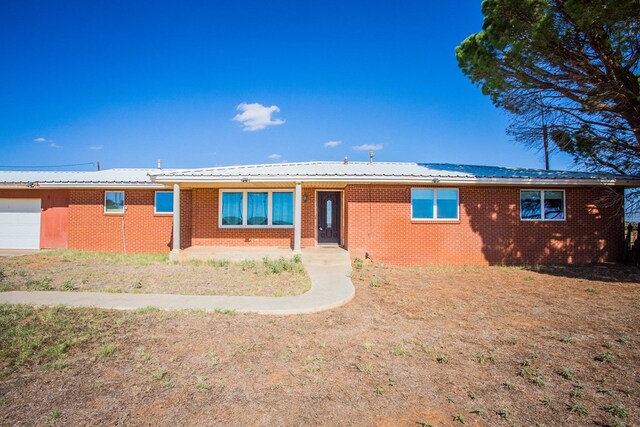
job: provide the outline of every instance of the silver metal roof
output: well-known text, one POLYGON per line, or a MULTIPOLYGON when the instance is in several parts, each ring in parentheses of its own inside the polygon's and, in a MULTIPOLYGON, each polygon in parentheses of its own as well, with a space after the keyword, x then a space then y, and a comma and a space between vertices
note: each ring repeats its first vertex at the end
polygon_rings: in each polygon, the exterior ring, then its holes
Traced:
POLYGON ((305 180, 310 181, 403 182, 424 182, 494 184, 525 184, 588 185, 599 184, 633 186, 640 186, 640 177, 634 177, 610 174, 570 171, 552 171, 533 169, 434 163, 384 162, 306 162, 218 167, 197 169, 178 169, 171 171, 154 170, 151 174, 157 182, 236 182, 245 178, 250 181, 276 182, 305 180))
POLYGON ((492 184, 497 185, 614 185, 630 187, 640 187, 640 177, 573 171, 553 171, 530 169, 435 163, 383 162, 345 162, 312 162, 230 166, 195 169, 111 169, 87 172, 69 171, 0 171, 0 186, 5 188, 26 186, 68 188, 80 187, 163 188, 172 183, 238 183, 242 182, 287 183, 299 181, 315 182, 366 183, 370 182, 391 183, 432 183, 470 185, 492 184))
POLYGON ((0 171, 0 186, 7 187, 24 186, 28 184, 35 187, 111 187, 115 186, 122 187, 162 187, 164 186, 153 182, 148 173, 159 169, 107 169, 100 171, 0 171))

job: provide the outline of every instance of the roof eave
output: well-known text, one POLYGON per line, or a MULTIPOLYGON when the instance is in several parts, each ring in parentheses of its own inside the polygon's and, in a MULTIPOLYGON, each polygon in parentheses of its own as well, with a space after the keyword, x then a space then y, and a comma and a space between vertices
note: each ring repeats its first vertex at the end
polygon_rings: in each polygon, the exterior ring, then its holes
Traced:
POLYGON ((403 177, 375 176, 358 175, 354 176, 315 176, 288 175, 284 176, 249 176, 245 177, 235 176, 226 177, 220 176, 213 177, 193 176, 156 176, 154 181, 161 183, 233 183, 244 182, 248 183, 255 182, 265 183, 292 182, 338 182, 371 183, 410 184, 469 185, 515 185, 566 186, 607 186, 630 187, 640 187, 640 180, 628 179, 596 178, 567 179, 559 178, 489 178, 467 177, 403 177))

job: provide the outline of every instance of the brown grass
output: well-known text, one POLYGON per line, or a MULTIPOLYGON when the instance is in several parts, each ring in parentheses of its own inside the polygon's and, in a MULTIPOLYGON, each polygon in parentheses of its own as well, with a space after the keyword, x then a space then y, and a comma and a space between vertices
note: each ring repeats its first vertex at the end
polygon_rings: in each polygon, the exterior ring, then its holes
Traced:
POLYGON ((17 363, 18 352, 5 351, 1 360, 4 375, 0 380, 0 418, 3 424, 114 425, 408 425, 483 425, 611 425, 616 421, 637 426, 640 414, 640 385, 637 374, 640 361, 640 288, 637 271, 613 266, 539 271, 513 268, 413 269, 367 266, 353 274, 357 298, 339 309, 311 315, 286 317, 147 311, 138 312, 3 307, 0 347, 13 348, 14 324, 49 334, 42 345, 45 349, 70 336, 88 337, 69 346, 62 355, 34 346, 32 357, 17 363), (595 360, 607 351, 612 359, 595 360), (62 356, 64 364, 53 363, 62 356))
POLYGON ((21 290, 49 290, 148 293, 168 293, 198 295, 239 295, 286 296, 302 294, 310 288, 310 281, 300 264, 298 271, 284 271, 276 273, 263 262, 231 262, 224 260, 175 263, 168 261, 166 254, 156 255, 127 255, 70 251, 66 250, 46 252, 28 256, 0 258, 0 270, 3 274, 0 283, 0 291, 21 290))

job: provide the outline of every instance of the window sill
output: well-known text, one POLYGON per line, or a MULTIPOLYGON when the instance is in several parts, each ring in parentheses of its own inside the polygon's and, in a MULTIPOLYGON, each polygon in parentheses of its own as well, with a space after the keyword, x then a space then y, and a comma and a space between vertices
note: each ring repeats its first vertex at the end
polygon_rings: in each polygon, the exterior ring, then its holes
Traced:
POLYGON ((292 225, 281 226, 257 225, 218 225, 218 228, 223 229, 249 229, 247 230, 256 229, 292 229, 295 227, 292 225))
POLYGON ((154 213, 154 217, 172 217, 173 215, 173 213, 154 213))
POLYGON ((458 219, 453 220, 437 219, 412 219, 411 222, 413 224, 460 224, 460 220, 458 219))

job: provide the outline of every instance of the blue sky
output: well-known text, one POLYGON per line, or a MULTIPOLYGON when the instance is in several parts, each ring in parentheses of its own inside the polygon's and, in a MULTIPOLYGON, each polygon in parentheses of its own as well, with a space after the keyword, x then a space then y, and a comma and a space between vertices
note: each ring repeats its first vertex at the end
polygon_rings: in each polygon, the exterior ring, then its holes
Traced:
MULTIPOLYGON (((515 144, 504 134, 508 119, 458 69, 453 49, 466 37, 481 28, 480 1, 463 0, 454 2, 411 1, 401 2, 267 2, 209 1, 197 2, 73 1, 58 2, 2 1, 0 10, 0 165, 56 165, 100 161, 103 167, 154 167, 157 159, 162 159, 164 167, 195 167, 289 161, 368 159, 368 146, 376 148, 375 160, 462 163, 543 168, 542 156, 515 144)), ((552 169, 570 167, 567 157, 552 157, 552 169)))

